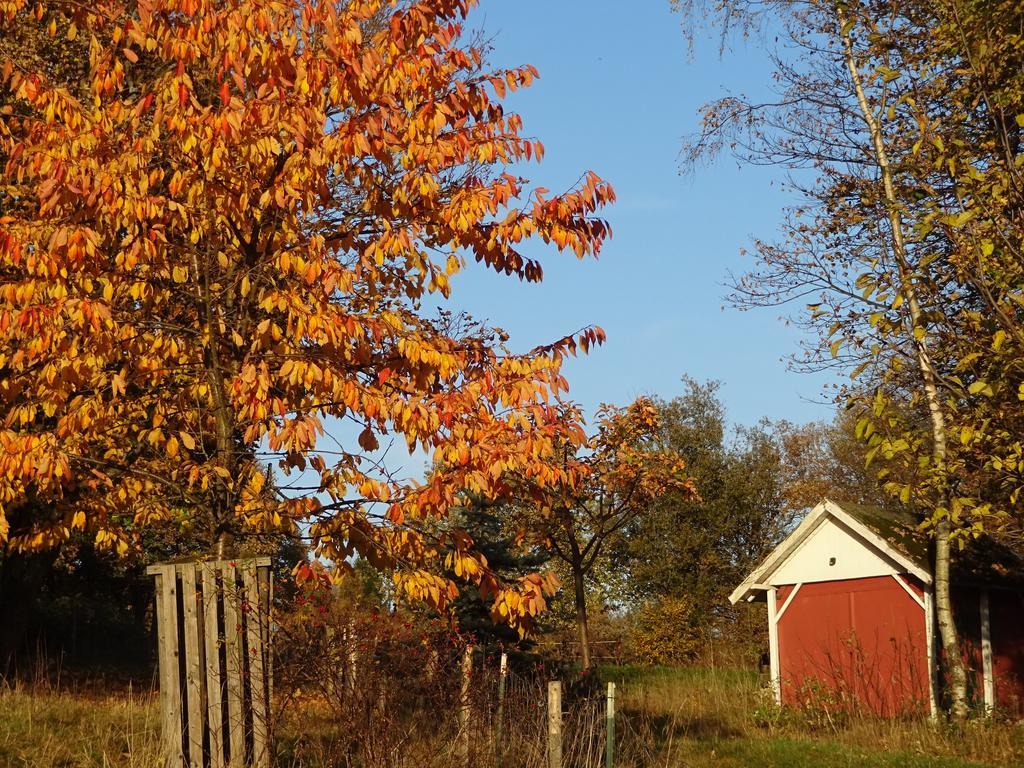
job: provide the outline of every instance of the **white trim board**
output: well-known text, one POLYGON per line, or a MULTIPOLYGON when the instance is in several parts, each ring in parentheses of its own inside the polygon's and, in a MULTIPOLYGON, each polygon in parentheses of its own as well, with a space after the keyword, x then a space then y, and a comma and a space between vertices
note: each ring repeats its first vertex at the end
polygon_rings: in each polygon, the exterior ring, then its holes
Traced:
POLYGON ((917 594, 900 574, 893 574, 893 578, 922 609, 926 609, 925 601, 923 597, 917 594))
POLYGON ((979 603, 980 621, 980 640, 982 660, 983 686, 983 701, 986 714, 991 714, 995 706, 994 678, 990 615, 989 590, 981 590, 979 603))
POLYGON ((781 677, 778 626, 778 617, 776 609, 777 601, 777 589, 771 586, 767 592, 769 640, 770 679, 774 697, 776 704, 781 706, 782 701, 781 692, 781 677))
POLYGON ((803 583, 797 583, 785 600, 783 604, 776 614, 776 624, 780 621, 791 603, 803 585, 803 583))
POLYGON ((929 700, 930 714, 932 718, 937 717, 938 711, 939 685, 939 672, 935 654, 936 640, 936 627, 933 589, 930 585, 926 588, 924 596, 925 608, 926 654, 928 668, 929 686, 929 700))

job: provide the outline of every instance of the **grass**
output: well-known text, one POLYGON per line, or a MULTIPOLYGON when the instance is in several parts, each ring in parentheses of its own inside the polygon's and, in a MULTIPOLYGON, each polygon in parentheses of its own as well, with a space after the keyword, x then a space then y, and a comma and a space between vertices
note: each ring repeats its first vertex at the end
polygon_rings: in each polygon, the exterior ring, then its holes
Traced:
POLYGON ((40 767, 53 768, 153 768, 160 765, 158 737, 158 709, 155 696, 130 690, 114 695, 60 692, 46 689, 8 689, 0 690, 0 765, 4 768, 40 767))
MULTIPOLYGON (((617 721, 619 768, 726 768, 752 766, 796 768, 955 768, 1024 765, 1024 727, 998 719, 969 721, 960 726, 916 720, 881 720, 865 717, 840 719, 834 714, 781 712, 770 705, 754 674, 727 670, 617 668, 602 669, 603 680, 616 680, 620 691, 620 715, 617 721)), ((156 698, 150 693, 127 690, 118 694, 73 693, 44 689, 9 688, 0 690, 0 767, 5 768, 150 768, 159 765, 156 698)), ((386 728, 375 718, 372 741, 365 753, 337 752, 329 748, 333 732, 350 735, 350 724, 339 723, 305 705, 289 713, 278 727, 281 768, 332 768, 336 766, 450 768, 454 763, 451 749, 438 749, 441 741, 450 746, 455 735, 445 712, 415 713, 386 728)), ((502 764, 510 768, 544 765, 544 711, 529 701, 543 691, 537 686, 524 700, 533 712, 527 716, 508 708, 502 764)), ((585 745, 582 750, 566 749, 567 756, 589 753, 587 761, 572 760, 573 767, 601 766, 604 724, 601 705, 581 703, 566 719, 566 739, 585 745)), ((480 726, 475 765, 492 765, 493 754, 480 726)))
POLYGON ((800 713, 776 709, 755 673, 735 670, 619 668, 602 670, 604 680, 616 680, 622 687, 622 717, 628 745, 628 728, 647 729, 648 733, 634 735, 632 741, 649 745, 646 765, 699 767, 708 766, 773 766, 798 768, 815 766, 901 768, 971 768, 986 766, 1024 765, 1024 726, 994 718, 971 720, 961 725, 917 719, 882 719, 866 716, 843 717, 822 711, 800 713))

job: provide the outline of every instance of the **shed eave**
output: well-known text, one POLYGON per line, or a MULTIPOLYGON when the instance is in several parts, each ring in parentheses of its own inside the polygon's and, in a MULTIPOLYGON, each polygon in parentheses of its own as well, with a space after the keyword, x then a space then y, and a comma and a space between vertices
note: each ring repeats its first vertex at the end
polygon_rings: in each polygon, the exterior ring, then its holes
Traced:
POLYGON ((729 596, 730 603, 734 605, 740 602, 755 602, 767 600, 766 593, 773 587, 769 584, 761 583, 756 583, 748 585, 745 582, 735 589, 729 596))

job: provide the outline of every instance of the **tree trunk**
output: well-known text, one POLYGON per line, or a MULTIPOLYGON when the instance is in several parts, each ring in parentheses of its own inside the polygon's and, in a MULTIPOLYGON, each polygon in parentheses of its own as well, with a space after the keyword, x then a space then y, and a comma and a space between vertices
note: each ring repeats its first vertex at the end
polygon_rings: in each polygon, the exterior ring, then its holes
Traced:
POLYGON ((580 565, 574 563, 572 567, 573 573, 575 600, 580 647, 580 657, 583 670, 588 671, 591 667, 591 661, 589 631, 584 576, 580 565))
POLYGON ((964 718, 967 713, 967 676, 962 656, 953 613, 950 584, 950 524, 947 517, 937 522, 935 529, 935 548, 934 581, 936 617, 943 653, 943 663, 948 679, 951 713, 957 718, 964 718))
POLYGON ((193 272, 195 276, 197 308, 204 330, 205 346, 203 352, 203 359, 214 407, 217 464, 227 470, 231 480, 223 483, 223 491, 215 501, 211 511, 216 559, 223 560, 229 556, 232 543, 232 531, 233 495, 228 482, 237 480, 235 446, 235 424, 225 382, 225 373, 219 357, 219 324, 214 316, 215 309, 209 291, 209 277, 205 268, 206 262, 200 263, 198 253, 194 250, 191 255, 193 272))
POLYGON ((932 435, 932 458, 939 484, 935 505, 937 512, 934 531, 935 544, 934 581, 937 620, 949 688, 951 714, 958 719, 967 714, 966 672, 961 654, 953 613, 950 588, 950 523, 947 510, 948 494, 946 431, 945 414, 938 390, 938 375, 930 356, 926 340, 926 322, 921 309, 908 260, 901 216, 890 163, 881 127, 867 100, 842 7, 837 5, 836 10, 844 48, 845 61, 863 117, 869 130, 876 162, 880 170, 888 212, 893 252, 900 274, 900 285, 909 313, 910 337, 913 341, 923 390, 928 408, 932 435))

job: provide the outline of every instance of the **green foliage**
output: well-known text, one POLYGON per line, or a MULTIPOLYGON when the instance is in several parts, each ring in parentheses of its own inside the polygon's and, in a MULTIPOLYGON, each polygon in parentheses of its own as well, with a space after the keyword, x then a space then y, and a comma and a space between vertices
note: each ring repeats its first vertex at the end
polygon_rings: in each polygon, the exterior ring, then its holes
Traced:
POLYGON ((730 609, 726 596, 786 533, 799 510, 788 505, 784 492, 784 464, 780 442, 768 424, 735 430, 733 439, 727 441, 725 413, 714 382, 701 383, 684 376, 684 394, 658 405, 663 423, 660 439, 663 449, 683 457, 701 496, 696 501, 669 494, 656 501, 650 512, 631 525, 615 556, 618 566, 627 571, 630 602, 637 607, 632 645, 641 660, 675 664, 694 657, 710 638, 743 644, 749 657, 759 654, 764 626, 753 626, 739 617, 750 608, 730 609))
MULTIPOLYGON (((489 568, 503 581, 514 582, 531 573, 541 570, 550 561, 550 554, 542 548, 517 540, 515 532, 509 529, 508 520, 514 517, 501 505, 479 499, 473 499, 457 509, 446 523, 446 527, 458 530, 471 538, 475 548, 486 560, 489 568)), ((486 599, 477 586, 462 583, 453 605, 453 611, 460 633, 485 647, 499 647, 507 649, 527 647, 531 644, 505 623, 495 622, 492 614, 492 601, 486 599)), ((453 571, 447 577, 456 578, 453 571)))
POLYGON ((695 595, 683 593, 679 595, 665 595, 642 604, 634 614, 630 648, 632 657, 639 663, 657 665, 675 665, 689 663, 701 652, 703 643, 707 639, 707 630, 713 626, 705 621, 707 606, 696 602, 695 595))

